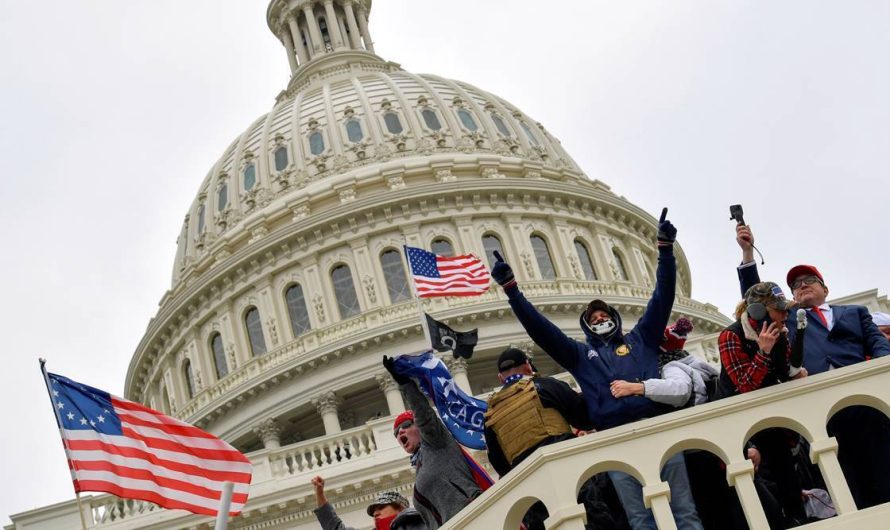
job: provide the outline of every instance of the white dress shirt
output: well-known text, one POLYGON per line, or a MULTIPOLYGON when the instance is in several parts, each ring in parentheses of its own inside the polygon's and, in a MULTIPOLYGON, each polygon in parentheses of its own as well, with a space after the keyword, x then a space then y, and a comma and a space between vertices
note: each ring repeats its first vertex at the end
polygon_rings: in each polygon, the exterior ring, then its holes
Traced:
MULTIPOLYGON (((826 303, 822 304, 819 307, 824 317, 827 324, 827 329, 830 331, 833 327, 833 312, 830 306, 826 303)), ((814 318, 818 319, 819 318, 817 314, 814 314, 814 318)), ((812 312, 812 308, 807 310, 812 312)))

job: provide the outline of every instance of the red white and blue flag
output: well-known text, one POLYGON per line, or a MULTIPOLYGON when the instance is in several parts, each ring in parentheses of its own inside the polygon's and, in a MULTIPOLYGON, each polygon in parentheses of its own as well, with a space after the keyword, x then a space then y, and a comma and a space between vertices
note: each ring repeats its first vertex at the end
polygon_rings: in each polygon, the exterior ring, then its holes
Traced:
POLYGON ((202 430, 139 404, 55 374, 47 373, 52 402, 55 406, 76 492, 87 491, 106 492, 125 498, 148 501, 169 509, 183 509, 193 513, 217 516, 224 482, 233 482, 234 488, 229 515, 238 515, 247 501, 252 473, 252 467, 247 457, 222 440, 202 430))
POLYGON ((406 254, 412 276, 414 280, 418 297, 425 298, 444 296, 474 296, 483 294, 489 290, 491 277, 489 272, 483 263, 475 255, 466 255, 449 257, 437 255, 433 253, 419 248, 405 246, 406 254))

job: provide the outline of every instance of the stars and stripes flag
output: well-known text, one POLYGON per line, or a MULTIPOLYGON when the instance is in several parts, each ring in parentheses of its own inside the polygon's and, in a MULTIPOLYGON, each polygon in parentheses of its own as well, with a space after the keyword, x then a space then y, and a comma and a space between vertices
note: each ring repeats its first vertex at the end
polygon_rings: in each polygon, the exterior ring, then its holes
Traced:
POLYGON ((45 374, 57 416, 76 492, 95 491, 110 493, 124 498, 148 501, 169 509, 181 509, 198 514, 216 516, 220 506, 221 493, 225 482, 232 482, 234 486, 229 515, 238 515, 247 501, 252 473, 252 467, 247 457, 222 440, 202 430, 139 404, 52 373, 45 374))
POLYGON ((466 255, 450 257, 440 256, 428 251, 419 248, 405 246, 406 255, 419 299, 442 296, 472 296, 481 295, 489 290, 491 275, 480 259, 473 255, 466 255))

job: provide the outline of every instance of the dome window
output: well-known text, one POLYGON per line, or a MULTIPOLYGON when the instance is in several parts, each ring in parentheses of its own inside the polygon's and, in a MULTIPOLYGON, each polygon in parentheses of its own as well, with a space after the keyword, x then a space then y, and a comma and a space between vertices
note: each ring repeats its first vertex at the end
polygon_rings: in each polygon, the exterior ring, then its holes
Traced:
POLYGON ((213 354, 215 371, 218 380, 226 376, 229 372, 222 338, 220 333, 214 333, 210 341, 211 349, 213 354))
POLYGON ((280 146, 275 150, 274 155, 274 162, 276 171, 282 171, 288 167, 289 161, 288 152, 286 146, 280 146))
POLYGON ((437 131, 441 129, 441 124, 436 114, 433 110, 429 109, 424 109, 421 113, 422 116, 426 125, 430 130, 437 131))
POLYGON ((244 320, 247 333, 252 354, 255 357, 265 354, 267 350, 264 338, 262 324, 260 314, 256 307, 251 307, 245 314, 244 320))
POLYGON ((454 250, 452 244, 447 239, 443 238, 438 238, 433 240, 431 244, 431 251, 435 254, 442 256, 450 257, 454 255, 454 250))
POLYGON ((512 134, 503 120, 498 114, 492 113, 490 115, 492 120, 500 134, 505 137, 512 137, 512 134))
POLYGON ((245 191, 249 191, 253 188, 256 183, 256 166, 251 163, 246 166, 243 171, 243 185, 245 191))
POLYGON ((574 245, 580 264, 581 270, 583 274, 583 279, 590 280, 598 280, 589 251, 586 245, 579 239, 575 239, 574 245))
POLYGON ((311 326, 308 312, 303 291, 299 284, 295 284, 286 290, 285 297, 294 338, 310 330, 311 326))
POLYGON ((398 115, 396 112, 386 112, 383 117, 385 124, 389 133, 394 134, 399 134, 403 132, 403 128, 398 115))
POLYGON ((309 145, 311 154, 317 156, 321 154, 325 151, 325 143, 323 135, 320 131, 316 131, 309 135, 309 145))
POLYGON ((390 300, 392 304, 411 298, 411 295, 401 255, 398 251, 390 249, 381 254, 380 260, 390 300))
POLYGON ((223 183, 219 186, 218 195, 218 211, 223 212, 227 206, 228 200, 228 195, 227 184, 223 183))
POLYGON ((363 138, 363 131, 360 122, 356 119, 351 119, 346 122, 345 128, 346 127, 347 136, 350 142, 355 143, 360 142, 363 138))
POLYGON ((539 146, 540 144, 536 137, 532 132, 528 126, 524 121, 520 121, 520 124, 532 146, 539 146))
POLYGON ((494 256, 494 251, 497 251, 503 255, 503 248, 500 240, 495 234, 487 234, 482 237, 483 246, 489 265, 489 269, 492 267, 496 260, 494 256))
POLYGON ((186 383, 186 387, 188 399, 194 398, 195 392, 195 388, 193 372, 190 359, 186 359, 183 364, 182 372, 186 383))
POLYGON ((615 280, 620 281, 628 281, 628 276, 626 268, 623 259, 617 249, 613 248, 612 252, 614 261, 614 266, 615 280))
POLYGON ((333 285, 335 298, 336 298, 341 319, 345 319, 357 315, 361 312, 350 269, 347 265, 340 265, 331 270, 331 278, 333 285))
POLYGON ((541 278, 545 280, 551 280, 555 279, 556 275, 554 264, 547 244, 543 237, 536 235, 531 235, 530 241, 538 266, 541 278))
POLYGON ((457 112, 459 118, 464 127, 469 131, 474 132, 478 130, 478 127, 471 113, 465 109, 459 109, 457 112))
POLYGON ((197 232, 199 234, 203 234, 205 229, 205 207, 202 203, 198 209, 197 232))

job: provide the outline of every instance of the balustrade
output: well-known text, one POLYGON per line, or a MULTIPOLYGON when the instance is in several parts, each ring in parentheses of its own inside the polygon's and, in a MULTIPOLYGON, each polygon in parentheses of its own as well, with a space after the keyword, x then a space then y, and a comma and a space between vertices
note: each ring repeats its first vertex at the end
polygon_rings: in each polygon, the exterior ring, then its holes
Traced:
POLYGON ((293 444, 277 449, 269 454, 273 477, 278 478, 316 470, 321 467, 331 466, 342 462, 355 460, 373 454, 377 449, 372 430, 369 426, 362 426, 329 436, 317 438, 304 442, 293 444))

